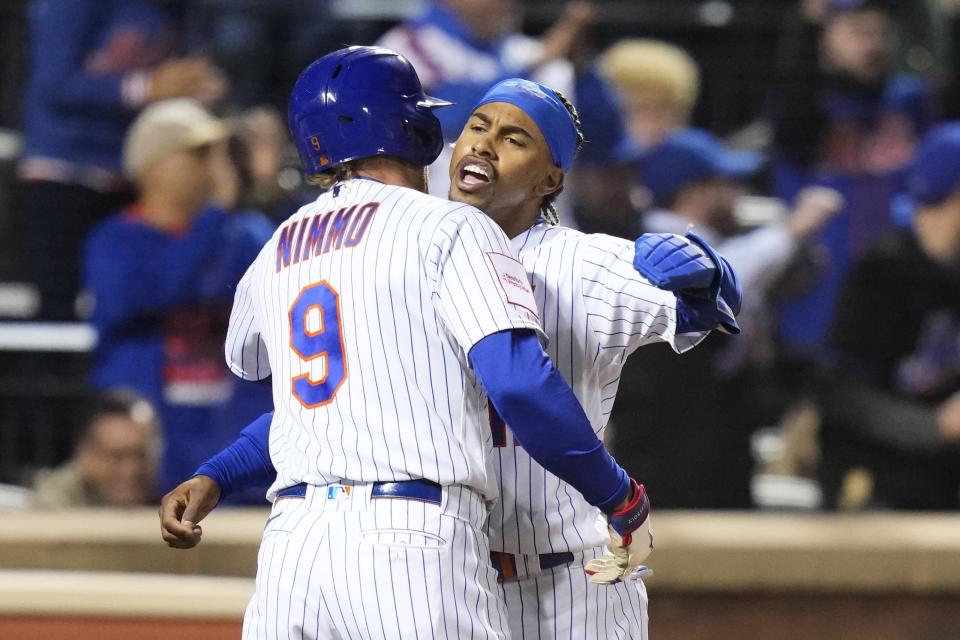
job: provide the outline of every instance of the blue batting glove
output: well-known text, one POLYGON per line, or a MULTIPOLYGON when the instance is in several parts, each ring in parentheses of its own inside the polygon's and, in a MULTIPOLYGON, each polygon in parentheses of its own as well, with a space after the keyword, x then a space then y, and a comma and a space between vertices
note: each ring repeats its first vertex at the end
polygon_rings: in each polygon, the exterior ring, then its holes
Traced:
POLYGON ((690 289, 701 289, 706 290, 714 284, 717 273, 717 267, 706 252, 696 243, 685 237, 668 233, 648 233, 640 236, 635 242, 635 255, 633 263, 636 270, 659 289, 675 292, 690 289))
POLYGON ((741 309, 743 297, 743 292, 735 271, 730 263, 720 255, 716 251, 709 243, 694 232, 688 231, 685 236, 700 247, 718 269, 718 274, 712 285, 712 297, 719 297, 728 305, 734 315, 738 315, 741 309))
POLYGON ((718 254, 712 246, 692 231, 688 231, 685 236, 700 248, 708 257, 717 270, 714 280, 707 289, 689 289, 678 292, 678 331, 682 333, 690 331, 702 331, 717 328, 728 334, 740 334, 740 328, 736 320, 742 306, 743 292, 735 271, 728 261, 718 254))

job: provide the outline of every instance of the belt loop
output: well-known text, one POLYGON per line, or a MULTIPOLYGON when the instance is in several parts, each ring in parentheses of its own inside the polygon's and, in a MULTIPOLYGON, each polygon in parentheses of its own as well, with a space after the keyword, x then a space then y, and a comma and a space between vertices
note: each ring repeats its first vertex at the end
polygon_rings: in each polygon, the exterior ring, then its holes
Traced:
POLYGON ((513 554, 493 551, 491 555, 492 562, 498 574, 498 582, 502 582, 516 578, 518 574, 516 563, 516 558, 513 554))
POLYGON ((498 573, 498 583, 519 578, 528 578, 540 576, 552 569, 572 563, 577 559, 573 552, 561 552, 537 555, 516 555, 504 552, 491 551, 491 563, 498 573))

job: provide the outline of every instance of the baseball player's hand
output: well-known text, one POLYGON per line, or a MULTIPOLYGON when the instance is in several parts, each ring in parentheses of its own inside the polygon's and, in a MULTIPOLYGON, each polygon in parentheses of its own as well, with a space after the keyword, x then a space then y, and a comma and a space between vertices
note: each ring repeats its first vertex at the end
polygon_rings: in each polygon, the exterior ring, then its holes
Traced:
POLYGON ((707 289, 713 282, 718 269, 703 249, 686 237, 669 233, 648 233, 640 236, 635 242, 634 268, 659 289, 673 292, 692 289, 707 289))
POLYGON ((206 476, 198 475, 180 484, 162 498, 159 510, 162 538, 171 548, 190 549, 201 542, 202 530, 198 523, 216 507, 220 497, 220 488, 214 480, 206 476))
POLYGON ((650 502, 643 486, 632 480, 633 492, 631 500, 625 507, 609 516, 610 542, 608 546, 609 553, 586 564, 585 571, 590 577, 591 582, 606 585, 615 584, 625 579, 636 571, 653 550, 654 545, 650 514, 650 502))

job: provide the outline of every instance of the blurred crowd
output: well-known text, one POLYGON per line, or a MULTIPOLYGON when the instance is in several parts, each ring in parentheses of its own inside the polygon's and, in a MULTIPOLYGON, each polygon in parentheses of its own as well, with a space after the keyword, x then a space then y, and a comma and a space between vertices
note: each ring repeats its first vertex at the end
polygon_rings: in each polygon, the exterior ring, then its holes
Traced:
MULTIPOLYGON (((718 131, 696 117, 710 64, 675 43, 643 36, 604 38, 605 3, 570 2, 543 32, 523 32, 525 3, 508 0, 435 0, 404 21, 337 21, 327 0, 31 0, 28 7, 28 50, 12 216, 39 300, 33 321, 88 321, 98 334, 88 373, 91 409, 70 416, 76 450, 62 466, 37 472, 32 500, 37 506, 150 504, 272 404, 269 385, 242 382, 226 370, 221 352, 234 286, 277 224, 318 193, 301 179, 282 113, 291 81, 311 60, 342 45, 377 43, 400 52, 416 66, 427 92, 456 104, 438 111, 448 141, 456 139, 474 103, 497 81, 519 75, 558 89, 578 106, 586 140, 558 206, 562 225, 632 239, 645 232, 699 232, 735 265, 746 293, 739 336, 714 335, 683 357, 652 346, 628 360, 611 420, 611 448, 663 508, 956 509, 960 504, 960 121, 960 0, 785 0, 778 44, 764 62, 773 69, 761 101, 743 108, 754 116, 735 130, 718 131)), ((449 150, 431 167, 430 191, 447 196, 449 150)))

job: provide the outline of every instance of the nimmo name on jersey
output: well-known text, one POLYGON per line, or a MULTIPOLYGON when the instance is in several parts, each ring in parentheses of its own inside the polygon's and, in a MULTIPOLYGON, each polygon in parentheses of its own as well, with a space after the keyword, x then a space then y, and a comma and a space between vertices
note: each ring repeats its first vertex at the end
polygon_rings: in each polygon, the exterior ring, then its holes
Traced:
POLYGON ((281 228, 278 238, 276 257, 276 272, 295 264, 330 251, 354 247, 361 241, 370 223, 380 206, 380 202, 367 202, 324 212, 299 220, 289 222, 281 228))

